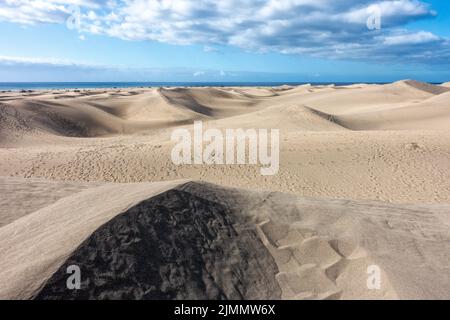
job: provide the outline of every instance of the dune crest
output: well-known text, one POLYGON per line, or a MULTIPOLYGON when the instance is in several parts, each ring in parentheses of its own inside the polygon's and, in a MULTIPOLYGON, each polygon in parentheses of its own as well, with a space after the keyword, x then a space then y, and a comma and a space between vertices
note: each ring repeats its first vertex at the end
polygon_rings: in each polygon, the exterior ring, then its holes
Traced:
POLYGON ((69 196, 0 228, 1 249, 0 298, 75 299, 269 299, 344 299, 359 298, 410 299, 449 298, 450 278, 445 271, 449 260, 449 226, 441 224, 440 215, 450 210, 449 206, 413 206, 391 205, 374 202, 353 202, 327 199, 317 200, 267 192, 251 192, 204 183, 179 181, 171 183, 153 183, 114 185, 97 187, 69 196), (82 277, 81 290, 67 290, 67 266, 79 265, 82 277), (367 268, 374 265, 381 269, 381 288, 373 291, 367 287, 367 268))
POLYGON ((445 88, 427 83, 422 82, 414 80, 403 80, 395 83, 393 84, 409 86, 414 88, 420 90, 436 95, 438 95, 449 91, 450 89, 445 88))

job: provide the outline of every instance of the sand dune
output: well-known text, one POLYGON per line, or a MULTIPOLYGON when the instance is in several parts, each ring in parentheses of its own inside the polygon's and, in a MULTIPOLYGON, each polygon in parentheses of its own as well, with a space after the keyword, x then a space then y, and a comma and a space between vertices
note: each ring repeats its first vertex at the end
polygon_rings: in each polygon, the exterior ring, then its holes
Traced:
POLYGON ((177 106, 183 110, 188 110, 194 113, 198 118, 222 118, 252 111, 251 107, 258 103, 251 98, 255 97, 238 90, 228 91, 222 89, 210 88, 173 88, 171 89, 160 89, 159 92, 164 98, 172 104, 177 106))
POLYGON ((170 105, 157 93, 151 91, 145 94, 111 98, 110 96, 69 97, 62 99, 34 97, 30 99, 17 99, 1 105, 1 118, 9 130, 28 132, 32 129, 51 134, 76 137, 92 137, 122 134, 127 134, 184 123, 194 118, 190 115, 170 105))
POLYGON ((28 95, 24 95, 19 98, 15 96, 3 99, 4 103, 0 107, 0 118, 5 135, 12 131, 25 133, 33 130, 56 135, 74 137, 93 137, 129 134, 189 123, 196 119, 209 118, 220 118, 249 112, 257 102, 242 93, 231 93, 224 90, 210 88, 192 89, 179 88, 171 89, 160 88, 137 92, 120 93, 82 94, 60 95, 34 94, 30 100, 28 95))
POLYGON ((348 87, 327 87, 316 89, 309 89, 308 94, 304 96, 298 101, 312 108, 334 115, 351 112, 356 112, 363 108, 370 108, 385 104, 393 105, 400 103, 411 102, 419 100, 423 100, 432 97, 434 94, 415 87, 410 85, 406 82, 400 82, 396 83, 383 85, 364 85, 348 87))
POLYGON ((163 183, 144 190, 135 189, 132 185, 126 186, 128 192, 120 201, 117 197, 118 193, 115 186, 105 186, 98 189, 91 189, 68 198, 64 198, 51 205, 27 215, 5 226, 0 229, 2 241, 2 264, 5 268, 0 277, 2 282, 0 297, 28 298, 40 286, 42 280, 52 275, 55 269, 65 258, 68 253, 74 249, 96 229, 121 211, 126 210, 131 203, 141 201, 148 197, 168 189, 177 183, 163 183), (39 242, 42 246, 38 251, 37 246, 39 242), (94 203, 102 203, 101 208, 94 203))
POLYGON ((225 128, 282 128, 283 132, 320 131, 338 131, 346 129, 336 123, 334 117, 303 105, 277 105, 272 107, 268 107, 258 111, 228 118, 209 122, 208 125, 212 127, 225 128))
POLYGON ((97 186, 99 184, 91 183, 61 182, 43 179, 34 179, 12 178, 0 177, 0 204, 2 211, 0 217, 0 227, 10 223, 37 210, 45 207, 55 202, 60 199, 86 189, 97 186))
POLYGON ((348 114, 336 117, 337 121, 347 128, 357 130, 409 130, 413 129, 420 130, 445 130, 449 128, 450 120, 450 92, 446 92, 432 97, 422 101, 418 101, 413 104, 401 105, 388 108, 384 107, 374 111, 348 114))
POLYGON ((300 198, 290 195, 265 192, 251 192, 196 182, 179 182, 166 183, 120 184, 95 187, 71 195, 0 228, 1 249, 0 298, 75 299, 183 299, 216 298, 329 299, 370 298, 410 299, 449 298, 450 280, 448 272, 450 241, 449 226, 440 219, 450 211, 449 205, 421 206, 388 205, 382 203, 300 198), (66 289, 66 268, 71 265, 78 265, 82 273, 82 290, 66 289), (382 270, 380 290, 369 290, 366 284, 367 268, 375 264, 382 270))
POLYGON ((309 130, 332 130, 333 127, 339 130, 337 123, 326 125, 319 118, 326 114, 326 118, 343 115, 343 119, 350 129, 364 130, 383 129, 423 129, 423 126, 432 125, 427 119, 434 118, 433 113, 438 117, 445 112, 448 88, 408 80, 386 85, 364 85, 343 87, 325 86, 320 87, 304 86, 280 90, 260 88, 178 88, 142 89, 138 91, 110 91, 94 93, 50 94, 46 92, 22 95, 4 96, 0 108, 3 138, 11 134, 22 135, 36 131, 54 135, 73 137, 92 137, 131 134, 187 124, 197 119, 212 120, 227 118, 238 125, 241 121, 245 124, 253 117, 262 117, 272 125, 287 120, 292 123, 297 122, 299 130, 303 127, 309 130), (417 125, 417 121, 407 119, 397 126, 399 110, 411 105, 414 110, 412 118, 423 118, 426 123, 417 125), (375 118, 375 122, 383 122, 380 126, 372 124, 365 117, 375 118), (431 115, 423 106, 430 106, 441 111, 433 111, 431 115), (364 119, 353 125, 352 117, 364 119), (382 109, 382 115, 371 113, 382 109), (444 97, 435 100, 431 98, 441 95, 444 97), (351 113, 350 121, 344 116, 351 113), (318 115, 315 120, 310 118, 314 115, 318 115), (297 120, 287 119, 292 116, 297 120))
POLYGON ((450 177, 450 88, 446 83, 439 86, 406 80, 386 85, 359 84, 344 86, 285 86, 274 88, 164 88, 65 90, 0 93, 0 298, 37 299, 335 299, 449 299, 450 177), (169 139, 173 129, 184 128, 191 130, 194 120, 203 120, 205 129, 258 128, 280 130, 280 170, 276 176, 260 176, 260 165, 174 165, 169 157, 174 143, 169 139), (83 291, 66 291, 66 267, 74 264, 81 266, 83 291), (381 289, 371 291, 366 284, 369 266, 379 266, 381 273, 381 289))
POLYGON ((450 91, 448 88, 434 85, 417 81, 413 80, 404 80, 396 83, 397 84, 410 86, 416 89, 420 90, 436 95, 450 91))

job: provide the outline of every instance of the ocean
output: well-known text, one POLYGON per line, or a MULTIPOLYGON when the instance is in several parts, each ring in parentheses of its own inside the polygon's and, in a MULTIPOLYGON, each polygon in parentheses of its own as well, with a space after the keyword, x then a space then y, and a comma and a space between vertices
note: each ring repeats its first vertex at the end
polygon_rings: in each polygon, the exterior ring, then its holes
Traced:
MULTIPOLYGON (((115 88, 129 88, 152 87, 196 87, 213 86, 217 87, 242 86, 250 86, 269 87, 285 85, 302 85, 307 83, 305 82, 0 82, 0 91, 40 90, 61 89, 59 90, 70 89, 82 89, 115 88)), ((338 86, 355 84, 352 82, 345 83, 321 82, 312 83, 312 85, 328 85, 333 84, 338 86)))

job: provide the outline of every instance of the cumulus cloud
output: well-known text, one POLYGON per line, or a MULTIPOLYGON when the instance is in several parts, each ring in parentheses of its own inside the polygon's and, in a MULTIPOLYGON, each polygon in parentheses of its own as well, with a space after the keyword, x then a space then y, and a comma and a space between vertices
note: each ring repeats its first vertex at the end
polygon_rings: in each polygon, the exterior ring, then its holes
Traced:
POLYGON ((97 9, 101 8, 103 1, 99 0, 5 0, 0 2, 0 19, 13 22, 29 25, 40 23, 61 23, 65 21, 72 12, 74 7, 79 7, 97 9))
POLYGON ((411 33, 396 35, 388 36, 384 38, 384 44, 389 45, 401 45, 416 44, 420 44, 434 42, 439 42, 440 38, 433 34, 429 32, 421 31, 422 32, 411 33))
POLYGON ((403 29, 408 22, 435 17, 436 13, 425 2, 417 0, 231 0, 224 1, 210 0, 75 0, 68 1, 55 0, 5 0, 0 3, 0 19, 26 24, 43 23, 63 23, 74 13, 73 6, 80 6, 80 21, 79 30, 88 33, 101 34, 128 40, 149 40, 182 45, 189 44, 202 44, 205 51, 213 51, 216 46, 230 45, 249 50, 264 52, 278 52, 330 58, 341 58, 359 60, 383 60, 387 58, 405 62, 441 63, 450 59, 449 42, 427 31, 411 32, 403 29), (381 30, 370 30, 367 26, 367 20, 380 13, 381 30))

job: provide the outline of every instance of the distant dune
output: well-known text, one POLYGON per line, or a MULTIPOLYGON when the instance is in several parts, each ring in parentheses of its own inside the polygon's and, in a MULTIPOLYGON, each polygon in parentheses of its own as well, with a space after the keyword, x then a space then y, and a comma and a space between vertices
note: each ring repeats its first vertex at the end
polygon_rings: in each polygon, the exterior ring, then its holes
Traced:
POLYGON ((409 80, 384 85, 362 84, 335 86, 230 87, 63 90, 0 93, 0 299, 18 299, 450 299, 450 285, 450 110, 450 84, 434 85, 409 80), (195 120, 203 120, 205 129, 280 129, 280 170, 275 176, 261 176, 258 165, 174 165, 169 157, 174 144, 170 138, 173 129, 191 129, 195 120), (79 265, 82 275, 82 290, 67 290, 67 266, 79 265), (380 289, 367 287, 368 272, 373 266, 381 272, 380 289))
POLYGON ((378 200, 396 202, 435 202, 450 201, 450 163, 446 160, 449 150, 449 121, 448 88, 408 80, 384 85, 357 84, 348 86, 289 86, 270 88, 225 87, 86 90, 69 91, 53 90, 24 93, 3 93, 0 97, 0 161, 0 176, 37 177, 52 179, 91 182, 139 182, 184 179, 203 180, 218 184, 246 188, 259 188, 294 193, 298 195, 378 200), (274 177, 263 179, 258 172, 258 166, 175 166, 170 160, 171 147, 170 134, 175 127, 191 129, 194 120, 203 120, 205 128, 280 128, 280 172, 274 177))
MULTIPOLYGON (((27 94, 10 93, 1 97, 0 117, 4 139, 9 135, 32 135, 36 133, 46 133, 52 135, 72 137, 93 137, 130 134, 187 124, 197 119, 212 120, 227 119, 238 127, 243 121, 246 125, 255 114, 257 118, 262 113, 263 120, 273 123, 284 121, 293 122, 292 130, 296 123, 300 130, 304 123, 308 130, 332 131, 336 127, 336 123, 324 127, 322 115, 312 119, 312 115, 327 114, 334 116, 350 114, 356 118, 381 110, 386 111, 380 119, 375 113, 369 117, 381 123, 376 129, 397 129, 389 127, 391 120, 399 124, 397 128, 415 130, 428 126, 433 128, 436 121, 449 114, 444 109, 450 88, 423 83, 411 80, 407 80, 385 85, 356 85, 345 87, 328 86, 324 87, 301 86, 294 88, 275 89, 239 88, 177 88, 141 89, 133 91, 116 90, 104 91, 79 91, 71 93, 46 92, 27 94), (395 112, 409 106, 415 109, 411 117, 421 119, 419 123, 405 119, 399 122, 395 112), (429 108, 440 109, 430 112, 429 108)), ((366 122, 352 126, 360 130, 374 130, 373 125, 366 122)))

